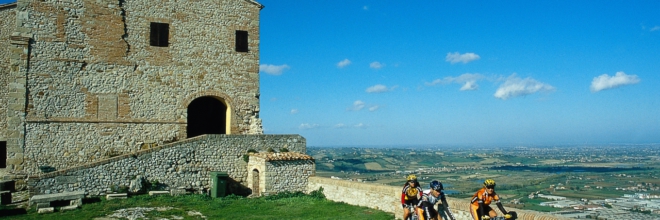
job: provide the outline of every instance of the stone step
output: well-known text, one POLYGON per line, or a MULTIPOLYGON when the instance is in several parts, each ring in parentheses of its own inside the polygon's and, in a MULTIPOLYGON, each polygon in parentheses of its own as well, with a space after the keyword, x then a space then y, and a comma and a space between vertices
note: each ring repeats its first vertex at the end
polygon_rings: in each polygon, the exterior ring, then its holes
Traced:
POLYGON ((107 194, 106 196, 106 200, 121 199, 127 199, 127 193, 118 193, 116 194, 107 194))
POLYGON ((161 195, 170 194, 170 192, 168 191, 149 191, 149 195, 152 196, 161 195))

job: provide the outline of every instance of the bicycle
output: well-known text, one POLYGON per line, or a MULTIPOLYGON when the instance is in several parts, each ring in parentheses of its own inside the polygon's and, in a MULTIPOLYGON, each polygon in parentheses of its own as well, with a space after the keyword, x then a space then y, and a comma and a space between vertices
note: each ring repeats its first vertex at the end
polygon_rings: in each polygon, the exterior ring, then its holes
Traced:
POLYGON ((415 206, 414 205, 410 205, 405 208, 408 208, 411 215, 405 220, 419 220, 418 214, 415 206))
POLYGON ((497 216, 493 218, 482 218, 482 220, 513 220, 517 219, 517 213, 514 211, 512 211, 508 213, 508 217, 507 219, 507 215, 503 216, 497 216))

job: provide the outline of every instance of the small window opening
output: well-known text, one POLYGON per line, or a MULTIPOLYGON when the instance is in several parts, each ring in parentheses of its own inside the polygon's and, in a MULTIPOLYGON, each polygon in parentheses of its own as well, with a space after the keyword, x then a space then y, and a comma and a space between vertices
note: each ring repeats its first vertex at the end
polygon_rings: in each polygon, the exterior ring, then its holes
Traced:
POLYGON ((7 152, 6 141, 0 141, 0 168, 5 168, 8 166, 6 165, 7 159, 7 152))
POLYGON ((167 47, 169 44, 169 24, 165 23, 161 23, 151 22, 150 41, 150 46, 167 47))
POLYGON ((247 31, 243 31, 237 30, 236 33, 236 51, 239 52, 248 52, 248 33, 247 31))

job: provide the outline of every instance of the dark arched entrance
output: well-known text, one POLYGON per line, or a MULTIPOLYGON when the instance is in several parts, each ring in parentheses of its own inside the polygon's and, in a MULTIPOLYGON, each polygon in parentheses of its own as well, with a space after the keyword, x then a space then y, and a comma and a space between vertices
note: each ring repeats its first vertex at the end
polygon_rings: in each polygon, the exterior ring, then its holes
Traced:
POLYGON ((227 106, 217 98, 209 96, 205 96, 196 99, 191 102, 188 107, 188 111, 187 138, 205 134, 226 134, 226 125, 227 121, 226 118, 227 106))

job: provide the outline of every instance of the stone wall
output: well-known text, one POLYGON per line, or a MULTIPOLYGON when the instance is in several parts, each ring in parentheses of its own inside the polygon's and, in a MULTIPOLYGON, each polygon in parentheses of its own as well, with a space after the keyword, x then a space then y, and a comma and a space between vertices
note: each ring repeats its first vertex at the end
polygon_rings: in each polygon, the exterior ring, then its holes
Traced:
POLYGON ((128 187, 138 174, 149 182, 156 180, 172 189, 181 187, 198 190, 209 188, 210 171, 218 171, 227 172, 229 176, 229 193, 241 194, 246 195, 250 193, 247 187, 247 163, 242 159, 249 149, 260 151, 265 151, 269 148, 278 149, 285 148, 297 152, 306 152, 306 140, 298 135, 204 135, 182 141, 115 157, 77 167, 29 177, 28 188, 31 194, 46 194, 70 191, 85 191, 89 196, 102 195, 108 192, 113 185, 119 187, 124 186, 128 187))
POLYGON ((6 141, 5 133, 7 124, 6 121, 7 117, 6 113, 7 85, 7 80, 9 69, 9 61, 10 55, 8 47, 9 47, 9 38, 14 29, 15 21, 16 4, 4 4, 0 6, 0 86, 0 104, 0 141, 6 141))
POLYGON ((2 104, 12 109, 6 115, 9 150, 8 169, 19 173, 34 174, 37 159, 42 159, 58 170, 70 164, 52 164, 58 158, 68 153, 65 158, 73 163, 88 163, 104 159, 103 152, 114 150, 120 153, 134 152, 140 142, 151 141, 161 144, 168 141, 186 139, 187 111, 188 105, 197 98, 205 96, 215 97, 227 106, 227 134, 260 134, 259 101, 259 13, 262 6, 252 0, 166 1, 138 0, 134 1, 114 0, 47 0, 43 1, 21 0, 17 3, 15 24, 17 33, 8 50, 12 54, 10 73, 7 81, 16 97, 2 104), (169 42, 165 47, 150 45, 151 22, 169 24, 169 42), (237 30, 248 31, 248 52, 236 52, 235 47, 235 34, 237 30))
MULTIPOLYGON (((338 180, 320 177, 310 177, 307 192, 323 188, 323 192, 328 199, 353 205, 363 206, 388 212, 393 213, 397 219, 403 218, 403 210, 400 202, 401 194, 401 187, 381 185, 379 184, 353 182, 344 180, 338 180)), ((449 197, 447 198, 451 211, 457 220, 472 220, 469 210, 469 199, 457 199, 449 197)), ((516 211, 519 220, 543 220, 568 219, 558 216, 554 216, 534 211, 521 210, 512 208, 505 208, 509 211, 516 211)), ((499 212, 497 208, 493 208, 499 212)))
POLYGON ((310 156, 302 153, 294 152, 288 152, 272 153, 264 152, 262 153, 250 154, 248 165, 248 179, 247 184, 248 188, 253 189, 253 195, 257 196, 273 194, 286 191, 293 192, 301 191, 304 192, 307 190, 308 178, 315 174, 315 160, 310 156))

